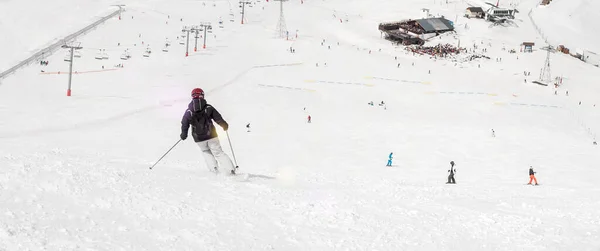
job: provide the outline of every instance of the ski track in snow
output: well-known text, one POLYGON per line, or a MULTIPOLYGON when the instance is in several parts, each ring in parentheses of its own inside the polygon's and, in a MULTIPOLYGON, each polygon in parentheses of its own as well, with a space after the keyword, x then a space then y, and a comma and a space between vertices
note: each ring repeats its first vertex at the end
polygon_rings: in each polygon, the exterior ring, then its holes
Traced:
MULTIPOLYGON (((566 79, 557 96, 552 89, 523 82, 522 71, 531 71, 535 76, 546 52, 508 54, 502 47, 515 48, 536 32, 523 10, 518 28, 491 27, 482 20, 459 18, 467 4, 411 0, 406 2, 342 0, 287 2, 285 7, 287 28, 300 34, 289 41, 276 38, 274 26, 279 14, 279 3, 261 2, 248 9, 247 24, 240 25, 237 3, 214 2, 167 1, 141 2, 130 0, 122 21, 111 20, 80 39, 84 48, 73 69, 83 72, 125 63, 118 71, 74 75, 73 97, 65 98, 66 76, 38 73, 65 71, 64 51, 49 57, 49 66, 31 65, 3 81, 0 93, 0 202, 0 250, 446 250, 600 250, 600 190, 596 181, 599 150, 591 144, 600 128, 599 108, 592 107, 600 91, 593 82, 600 77, 598 70, 561 54, 552 54, 553 73, 566 79), (148 169, 178 137, 181 118, 193 87, 203 87, 211 104, 215 105, 231 125, 229 132, 240 168, 237 176, 216 175, 207 170, 198 147, 188 140, 181 143, 152 170, 148 169), (376 28, 378 22, 421 17, 421 7, 456 19, 458 34, 440 37, 440 43, 476 44, 490 50, 489 57, 502 57, 504 62, 445 60, 413 55, 382 40, 376 28), (205 48, 184 58, 185 48, 176 39, 183 25, 201 21, 213 21, 214 29, 205 48), (449 160, 457 161, 456 185, 445 185, 449 160), (542 186, 527 186, 527 168, 532 165, 542 186), (109 61, 93 59, 99 47, 110 53, 109 61), (118 57, 128 47, 134 57, 124 62, 118 57), (388 152, 394 152, 394 166, 384 167, 388 152), (168 53, 160 51, 167 36, 173 44, 168 53), (153 52, 149 58, 140 56, 149 45, 153 52), (366 105, 384 100, 386 107, 366 105), (225 28, 217 28, 217 19, 223 18, 225 28), (230 5, 236 18, 229 22, 230 5), (245 124, 252 123, 252 132, 246 132, 245 124), (308 114, 314 121, 306 124, 308 114)), ((19 47, 9 40, 3 48, 14 49, 2 64, 12 60, 28 46, 39 47, 39 41, 24 41, 19 47)), ((86 20, 85 13, 96 13, 99 2, 80 5, 85 11, 73 19, 86 20)), ((522 8, 535 7, 536 0, 513 1, 522 8)), ((222 148, 231 153, 225 133, 219 131, 222 148)), ((54 15, 67 13, 53 7, 54 15)))

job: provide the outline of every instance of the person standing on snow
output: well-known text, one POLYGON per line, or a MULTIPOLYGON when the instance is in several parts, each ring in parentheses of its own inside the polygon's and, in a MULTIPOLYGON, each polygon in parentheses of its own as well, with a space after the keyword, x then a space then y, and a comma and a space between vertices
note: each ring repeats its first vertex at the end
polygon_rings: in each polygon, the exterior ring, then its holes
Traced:
POLYGON ((445 184, 455 184, 454 173, 455 175, 456 170, 453 168, 455 164, 454 161, 452 161, 450 162, 451 166, 451 169, 447 171, 450 173, 448 177, 448 182, 445 184))
POLYGON ((392 151, 389 155, 389 158, 387 163, 386 166, 390 166, 391 167, 392 165, 393 153, 392 151))
POLYGON ((228 123, 224 120, 219 112, 204 99, 204 91, 200 88, 194 88, 191 94, 192 100, 189 104, 187 109, 184 114, 181 123, 181 140, 185 140, 188 136, 188 132, 190 125, 192 128, 192 136, 194 140, 199 146, 202 152, 209 171, 217 173, 221 170, 228 174, 235 174, 234 166, 228 155, 224 153, 221 147, 215 127, 212 122, 213 120, 226 131, 228 130, 228 123))
POLYGON ((532 167, 533 166, 530 166, 529 172, 530 180, 528 184, 529 185, 531 185, 533 180, 534 182, 535 180, 535 185, 539 185, 538 184, 537 180, 535 176, 536 172, 535 173, 532 167))

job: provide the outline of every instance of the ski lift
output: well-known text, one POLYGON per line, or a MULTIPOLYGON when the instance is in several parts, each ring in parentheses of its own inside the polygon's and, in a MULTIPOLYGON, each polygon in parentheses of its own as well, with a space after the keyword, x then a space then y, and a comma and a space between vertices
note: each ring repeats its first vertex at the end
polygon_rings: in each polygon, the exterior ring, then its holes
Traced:
POLYGON ((79 50, 75 50, 74 53, 74 57, 77 58, 81 58, 81 52, 79 50))
POLYGON ((149 57, 151 53, 151 52, 150 48, 147 48, 144 53, 143 56, 145 57, 149 57))
POLYGON ((127 48, 121 56, 122 61, 123 60, 127 60, 131 57, 128 50, 127 48))
POLYGON ((70 57, 70 53, 67 53, 64 58, 64 61, 69 62, 71 61, 70 57))
POLYGON ((104 50, 102 54, 102 59, 109 59, 109 56, 104 50))
POLYGON ((161 50, 164 52, 168 52, 169 51, 168 48, 168 44, 166 44, 164 48, 161 50))
POLYGON ((95 59, 101 60, 103 59, 103 55, 102 50, 101 48, 97 54, 96 53, 95 59))

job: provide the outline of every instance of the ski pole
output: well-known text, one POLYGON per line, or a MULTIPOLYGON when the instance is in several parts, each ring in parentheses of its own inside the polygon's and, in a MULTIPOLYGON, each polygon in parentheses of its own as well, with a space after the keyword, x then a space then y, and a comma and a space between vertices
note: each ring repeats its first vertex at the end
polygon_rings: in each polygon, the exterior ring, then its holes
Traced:
POLYGON ((156 163, 149 168, 151 169, 159 163, 173 148, 182 141, 181 139, 177 141, 163 156, 162 154, 162 157, 156 161, 156 163))
POLYGON ((234 151, 233 147, 231 143, 231 141, 227 130, 226 132, 227 138, 231 149, 235 164, 236 165, 235 168, 238 169, 239 167, 237 163, 237 162, 234 151))

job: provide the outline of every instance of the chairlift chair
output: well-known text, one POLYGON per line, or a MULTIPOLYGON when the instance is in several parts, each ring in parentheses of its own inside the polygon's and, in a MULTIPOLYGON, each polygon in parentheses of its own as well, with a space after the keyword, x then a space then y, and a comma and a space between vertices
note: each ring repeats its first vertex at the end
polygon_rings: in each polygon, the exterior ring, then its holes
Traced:
POLYGON ((132 57, 130 55, 128 50, 129 49, 125 50, 123 54, 122 54, 120 58, 123 60, 127 60, 132 57))
POLYGON ((102 51, 100 49, 99 52, 96 54, 95 59, 102 60, 104 58, 103 55, 102 51))

